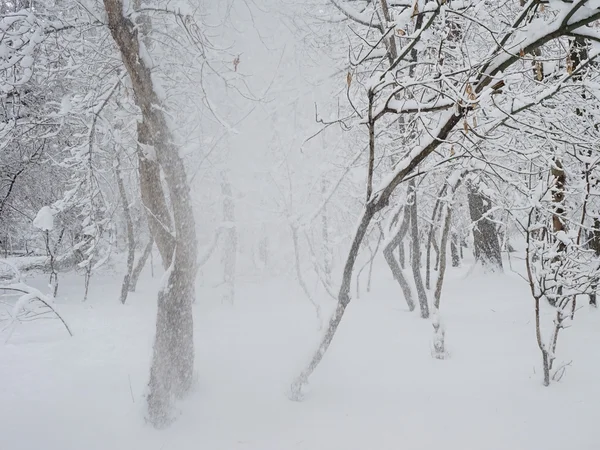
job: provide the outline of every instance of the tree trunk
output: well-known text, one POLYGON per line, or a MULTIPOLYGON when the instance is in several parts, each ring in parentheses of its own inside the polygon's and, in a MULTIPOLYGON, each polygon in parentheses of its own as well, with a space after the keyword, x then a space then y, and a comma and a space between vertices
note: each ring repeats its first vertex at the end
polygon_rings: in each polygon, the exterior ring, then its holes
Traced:
MULTIPOLYGON (((552 218, 552 225, 554 234, 566 231, 565 211, 564 207, 566 176, 560 159, 554 157, 553 166, 550 171, 553 178, 553 185, 551 189, 552 197, 552 207, 553 211, 552 218)), ((558 260, 564 256, 560 255, 567 249, 563 241, 559 239, 558 246, 558 252, 554 260, 558 260)), ((546 297, 549 303, 553 306, 557 306, 555 298, 551 297, 546 297)), ((562 286, 556 286, 556 293, 560 296, 562 293, 562 286)))
POLYGON ((403 241, 399 243, 398 248, 398 261, 401 268, 404 269, 405 267, 405 248, 404 241, 403 241))
MULTIPOLYGON (((159 293, 156 332, 149 383, 148 406, 149 421, 156 427, 164 426, 171 421, 171 402, 188 391, 192 383, 194 362, 192 305, 195 294, 194 285, 196 270, 197 245, 191 197, 184 164, 175 145, 165 117, 165 106, 155 91, 150 70, 141 54, 137 26, 128 18, 123 16, 123 0, 104 0, 110 32, 121 53, 121 57, 130 77, 136 102, 142 113, 145 137, 155 151, 158 162, 163 171, 168 189, 173 215, 175 242, 174 258, 167 260, 168 274, 165 284, 159 293)), ((168 250, 164 254, 163 232, 154 233, 157 228, 155 222, 153 235, 164 259, 169 254, 168 250)), ((162 221, 154 212, 153 218, 162 221)), ((161 230, 168 225, 162 222, 161 230)))
POLYGON ((125 304, 130 287, 131 278, 134 266, 135 250, 135 240, 133 227, 133 223, 125 188, 124 183, 121 177, 121 164, 118 152, 116 152, 116 156, 117 166, 115 172, 116 180, 125 218, 127 233, 127 238, 128 252, 126 273, 123 280, 120 298, 120 303, 125 304))
POLYGON ((161 180, 160 167, 157 161, 153 160, 150 156, 144 153, 143 148, 151 145, 151 139, 147 125, 143 122, 139 122, 137 127, 138 135, 138 143, 139 179, 142 203, 145 208, 147 218, 150 230, 154 240, 160 253, 164 270, 169 267, 175 246, 175 243, 172 232, 172 222, 161 180))
POLYGON ((141 273, 152 251, 154 245, 154 241, 151 235, 149 241, 145 247, 143 252, 139 260, 132 273, 131 279, 129 285, 129 292, 135 292, 138 280, 141 273))
POLYGON ((387 263, 391 270, 394 278, 399 284, 410 311, 415 310, 415 305, 413 293, 404 275, 403 270, 394 256, 394 251, 396 247, 402 246, 403 240, 407 233, 410 221, 410 213, 408 207, 407 207, 404 213, 404 219, 391 239, 384 247, 383 253, 387 263))
POLYGON ((450 188, 450 197, 443 208, 445 209, 445 215, 442 224, 442 232, 440 240, 440 249, 438 259, 438 267, 439 267, 434 296, 434 306, 436 310, 439 310, 440 304, 441 294, 446 268, 447 253, 448 241, 450 232, 451 218, 453 210, 453 201, 454 195, 461 182, 460 176, 454 185, 448 184, 450 188))
POLYGON ((491 201, 482 193, 472 183, 468 183, 468 197, 470 216, 473 223, 473 232, 475 257, 478 262, 488 270, 493 271, 502 271, 503 267, 500 247, 497 230, 495 225, 488 215, 491 208, 491 201))
POLYGON ((362 273, 365 268, 369 267, 366 292, 369 293, 370 291, 372 270, 373 266, 374 260, 378 252, 383 236, 382 231, 379 235, 377 243, 374 249, 371 248, 370 243, 369 246, 370 256, 366 263, 360 268, 357 274, 356 281, 356 290, 357 298, 361 297, 360 296, 360 277, 362 273))
MULTIPOLYGON (((55 253, 51 250, 50 241, 50 237, 49 232, 47 229, 45 232, 45 241, 47 253, 49 257, 50 267, 50 271, 49 284, 52 288, 53 292, 53 296, 56 297, 58 292, 58 272, 55 266, 55 253)), ((87 296, 87 289, 86 291, 86 298, 87 296)))
POLYGON ((440 246, 437 263, 439 269, 434 292, 432 325, 434 329, 433 346, 432 356, 437 359, 445 359, 447 355, 445 348, 445 331, 439 315, 440 302, 446 267, 446 258, 449 237, 454 194, 461 182, 461 177, 459 177, 453 186, 448 180, 446 184, 450 189, 449 197, 445 205, 441 205, 440 208, 446 211, 442 221, 442 230, 440 240, 440 246))
MULTIPOLYGON (((588 241, 588 247, 595 252, 595 256, 600 256, 600 218, 595 217, 593 223, 593 229, 589 234, 588 241)), ((596 291, 598 287, 598 283, 597 281, 592 284, 591 289, 592 291, 589 296, 589 304, 592 306, 597 307, 597 296, 596 291)))
POLYGON ((459 267, 460 265, 460 258, 458 246, 459 245, 458 241, 458 237, 456 233, 452 233, 450 245, 451 255, 452 267, 459 267))
POLYGON ((408 196, 409 194, 410 203, 408 207, 410 212, 410 221, 412 257, 412 269, 416 287, 422 318, 429 318, 429 309, 427 296, 421 274, 421 252, 419 236, 416 186, 413 178, 409 181, 408 196))
POLYGON ((310 361, 308 365, 292 383, 290 395, 293 400, 300 400, 302 397, 302 389, 308 381, 308 379, 321 361, 329 346, 332 340, 344 314, 346 308, 350 301, 350 292, 353 270, 359 250, 372 218, 377 210, 375 207, 368 203, 364 210, 345 263, 341 287, 338 296, 338 303, 335 311, 331 318, 327 329, 321 341, 317 350, 310 361))
MULTIPOLYGON (((427 290, 431 289, 430 288, 431 268, 431 250, 432 246, 436 247, 437 257, 436 259, 439 258, 439 250, 437 247, 435 240, 435 224, 438 219, 439 221, 439 211, 442 206, 441 203, 441 199, 446 191, 448 185, 445 182, 437 196, 436 202, 432 213, 427 242, 426 253, 426 268, 425 285, 427 290)), ((434 269, 437 270, 438 263, 434 269)))

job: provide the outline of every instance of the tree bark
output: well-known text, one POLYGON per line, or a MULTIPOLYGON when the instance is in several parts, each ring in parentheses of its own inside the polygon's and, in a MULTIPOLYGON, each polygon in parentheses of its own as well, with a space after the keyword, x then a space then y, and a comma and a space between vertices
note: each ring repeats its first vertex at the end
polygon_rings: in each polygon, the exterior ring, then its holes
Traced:
MULTIPOLYGON (((144 137, 154 149, 160 166, 164 174, 172 207, 175 239, 173 257, 168 259, 168 277, 158 296, 158 308, 155 340, 150 375, 148 401, 149 421, 156 427, 166 426, 172 419, 170 412, 173 399, 186 393, 192 385, 194 361, 192 304, 195 294, 194 283, 196 271, 197 246, 193 211, 189 186, 183 162, 175 145, 165 115, 165 106, 157 94, 151 76, 151 72, 140 52, 139 30, 131 20, 123 15, 123 0, 104 0, 111 35, 118 46, 124 64, 130 77, 136 103, 142 112, 144 137)), ((156 222, 153 234, 159 248, 163 247, 163 232, 155 234, 156 222)), ((163 221, 154 213, 153 218, 163 221)), ((164 221, 160 228, 166 228, 164 221)), ((162 256, 167 258, 168 251, 162 256)))
POLYGON ((442 289, 447 263, 447 250, 450 231, 451 220, 453 209, 453 203, 454 195, 461 183, 461 178, 459 178, 454 185, 448 184, 450 191, 450 197, 446 203, 445 208, 445 214, 442 227, 442 232, 440 240, 440 249, 438 259, 438 265, 439 269, 434 294, 434 304, 435 310, 439 310, 442 289))
POLYGON ((458 246, 460 245, 458 241, 458 237, 456 233, 452 233, 451 238, 450 246, 451 254, 452 267, 459 267, 460 265, 460 257, 459 250, 458 246))
POLYGON ((410 215, 411 247, 412 249, 412 269, 416 287, 422 318, 429 318, 429 308, 427 295, 421 274, 421 252, 419 236, 416 185, 413 178, 409 183, 408 193, 410 201, 409 207, 410 215))
POLYGON ((493 221, 489 218, 488 214, 491 208, 491 201, 471 183, 468 183, 468 198, 470 215, 471 219, 474 224, 473 231, 475 258, 486 269, 492 271, 502 271, 503 269, 501 253, 497 230, 493 221))
POLYGON ((414 311, 415 305, 413 293, 404 275, 402 268, 394 256, 394 251, 396 247, 400 247, 408 231, 410 220, 410 213, 407 207, 404 213, 404 218, 400 226, 395 233, 392 238, 385 246, 383 251, 384 257, 389 266, 394 278, 399 284, 410 311, 414 311))
POLYGON ((131 279, 129 285, 129 292, 135 292, 138 280, 141 273, 152 251, 154 244, 154 240, 151 235, 149 241, 145 247, 143 252, 134 269, 132 273, 131 279))
POLYGON ((121 165, 120 158, 117 151, 116 155, 117 167, 115 173, 119 193, 121 201, 126 224, 128 252, 126 272, 123 280, 120 298, 120 303, 125 304, 130 287, 131 278, 134 266, 135 250, 135 239, 132 219, 126 192, 123 180, 121 176, 121 165))
POLYGON ((139 144, 138 148, 139 174, 139 179, 142 203, 144 205, 149 226, 152 235, 161 256, 163 267, 165 270, 169 267, 175 246, 175 242, 172 232, 172 222, 161 180, 160 166, 157 161, 152 160, 143 152, 143 147, 147 145, 151 145, 151 138, 149 134, 148 126, 144 122, 140 122, 137 127, 139 144))
MULTIPOLYGON (((447 188, 447 184, 445 182, 437 196, 436 202, 432 213, 428 236, 426 252, 426 272, 425 283, 426 289, 430 290, 431 266, 431 249, 433 245, 436 249, 438 259, 439 257, 439 250, 436 245, 435 238, 435 224, 438 219, 439 221, 439 212, 438 212, 441 207, 441 198, 444 194, 447 188)), ((438 263, 434 269, 437 270, 438 263)))

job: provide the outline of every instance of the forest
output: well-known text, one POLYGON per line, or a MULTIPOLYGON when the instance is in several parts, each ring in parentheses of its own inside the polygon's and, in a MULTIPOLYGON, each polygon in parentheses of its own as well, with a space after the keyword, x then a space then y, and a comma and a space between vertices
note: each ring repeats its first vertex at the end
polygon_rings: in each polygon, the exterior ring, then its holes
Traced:
POLYGON ((600 326, 597 297, 600 286, 600 0, 0 0, 0 450, 80 449, 365 450, 370 449, 599 450, 599 416, 600 326))

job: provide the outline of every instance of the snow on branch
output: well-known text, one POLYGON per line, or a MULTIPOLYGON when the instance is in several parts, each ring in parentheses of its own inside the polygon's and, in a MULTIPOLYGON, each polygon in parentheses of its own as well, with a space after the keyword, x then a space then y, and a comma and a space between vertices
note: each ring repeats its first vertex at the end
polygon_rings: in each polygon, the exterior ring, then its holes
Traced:
POLYGON ((336 7, 341 13, 349 19, 357 23, 365 26, 377 28, 381 30, 383 29, 382 25, 379 21, 374 19, 374 13, 370 14, 356 10, 350 6, 345 2, 338 0, 331 0, 332 5, 336 7))
POLYGON ((37 289, 30 286, 23 282, 20 272, 15 265, 5 260, 0 260, 0 262, 10 268, 14 276, 6 282, 0 284, 0 290, 21 294, 12 309, 10 322, 0 330, 0 333, 10 329, 6 342, 9 340, 16 325, 20 323, 30 321, 51 314, 61 321, 61 322, 71 337, 73 333, 65 320, 58 312, 52 295, 46 295, 37 289))

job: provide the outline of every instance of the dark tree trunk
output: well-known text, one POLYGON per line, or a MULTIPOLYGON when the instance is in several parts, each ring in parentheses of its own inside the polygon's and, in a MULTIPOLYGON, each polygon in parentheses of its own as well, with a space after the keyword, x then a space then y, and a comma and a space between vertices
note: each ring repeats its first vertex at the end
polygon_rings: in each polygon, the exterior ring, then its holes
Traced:
POLYGON ((457 237, 456 233, 452 233, 450 245, 451 255, 452 267, 459 267, 460 265, 460 258, 458 246, 459 246, 458 239, 458 235, 457 237))
POLYGON ((473 233, 475 257, 477 261, 490 271, 502 271, 503 267, 502 263, 501 252, 497 229, 494 223, 491 219, 488 214, 491 208, 491 201, 470 182, 468 185, 468 197, 470 216, 473 223, 473 233))
MULTIPOLYGON (((589 234, 589 238, 588 247, 595 252, 596 256, 600 256, 600 218, 594 218, 593 225, 593 230, 589 234)), ((598 287, 598 282, 596 282, 591 286, 592 291, 589 297, 589 304, 597 308, 597 296, 596 291, 598 287)))
POLYGON ((403 269, 396 260, 394 254, 395 247, 402 247, 403 240, 408 231, 410 220, 410 213, 407 207, 404 213, 404 218, 393 237, 384 248, 383 253, 386 260, 395 280, 398 282, 410 311, 415 310, 415 304, 412 291, 403 273, 403 269))
MULTIPOLYGON (((431 268, 431 253, 432 247, 434 247, 438 256, 435 261, 439 260, 439 251, 435 239, 435 224, 438 219, 439 221, 440 211, 442 206, 440 200, 446 191, 448 185, 445 183, 438 194, 436 202, 432 213, 427 242, 426 251, 426 270, 425 283, 426 289, 430 290, 431 268)), ((435 269, 436 271, 438 265, 436 261, 435 269)))
POLYGON ((427 295, 421 274, 421 248, 419 236, 417 199, 416 190, 414 179, 409 181, 409 187, 408 192, 409 198, 410 224, 412 257, 411 264, 417 292, 422 318, 429 318, 429 308, 427 295))

